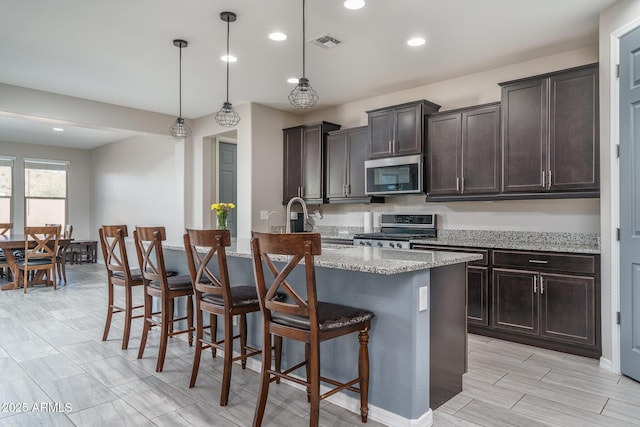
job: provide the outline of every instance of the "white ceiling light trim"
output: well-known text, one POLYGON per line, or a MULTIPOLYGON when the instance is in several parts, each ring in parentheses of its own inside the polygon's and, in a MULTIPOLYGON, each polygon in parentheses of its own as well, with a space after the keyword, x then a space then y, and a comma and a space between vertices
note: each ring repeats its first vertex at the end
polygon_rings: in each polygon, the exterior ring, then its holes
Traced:
POLYGON ((365 6, 365 0, 346 0, 344 3, 344 7, 348 9, 355 10, 362 8, 365 6))
POLYGON ((408 40, 407 43, 410 46, 414 47, 424 45, 426 42, 427 41, 423 38, 419 37, 415 37, 408 40))
POLYGON ((225 62, 227 62, 232 63, 237 62, 238 58, 232 55, 222 55, 220 59, 225 62))
POLYGON ((278 41, 283 41, 287 39, 287 35, 285 33, 279 32, 274 32, 268 35, 271 40, 278 41))

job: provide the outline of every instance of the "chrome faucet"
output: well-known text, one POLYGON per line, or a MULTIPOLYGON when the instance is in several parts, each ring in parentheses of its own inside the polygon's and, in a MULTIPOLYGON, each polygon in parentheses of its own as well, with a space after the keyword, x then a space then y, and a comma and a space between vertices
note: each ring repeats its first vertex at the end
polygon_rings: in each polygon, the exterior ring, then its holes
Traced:
POLYGON ((289 200, 286 209, 286 233, 291 233, 291 222, 290 224, 291 216, 291 208, 292 204, 296 201, 300 203, 302 207, 305 220, 309 218, 307 207, 305 202, 302 198, 298 197, 294 197, 289 200))

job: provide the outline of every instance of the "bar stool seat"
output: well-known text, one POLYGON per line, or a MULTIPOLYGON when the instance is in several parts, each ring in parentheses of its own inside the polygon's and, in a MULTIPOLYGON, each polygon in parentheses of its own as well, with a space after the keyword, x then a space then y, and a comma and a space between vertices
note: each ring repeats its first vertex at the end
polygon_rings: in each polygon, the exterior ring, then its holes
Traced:
MULTIPOLYGON (((258 296, 254 286, 241 285, 239 286, 233 286, 230 288, 232 305, 235 307, 244 307, 254 305, 259 309, 258 302, 258 296)), ((224 305, 224 299, 222 295, 216 294, 202 294, 202 301, 218 305, 224 305)))
POLYGON ((321 241, 319 233, 301 233, 279 234, 252 232, 251 245, 255 280, 259 298, 260 309, 263 316, 263 351, 260 389, 253 422, 254 427, 262 426, 270 383, 283 378, 306 387, 310 407, 309 426, 315 427, 319 425, 320 400, 343 390, 349 390, 360 394, 360 413, 362 422, 366 424, 368 417, 369 362, 368 349, 369 332, 374 313, 368 310, 334 303, 317 301, 314 256, 321 254, 321 241), (358 333, 358 376, 352 380, 340 381, 320 375, 320 342, 352 333, 358 333), (282 348, 282 338, 303 342, 305 347, 305 361, 281 370, 280 355, 276 350, 275 369, 271 368, 271 354, 270 349, 272 337, 275 341, 275 349, 282 348), (289 281, 295 280, 289 276, 303 262, 304 272, 300 280, 305 286, 300 289, 294 288, 289 281), (288 255, 290 259, 282 269, 277 268, 271 256, 279 257, 288 255), (306 368, 306 381, 290 374, 303 366, 306 368), (330 384, 334 388, 320 395, 320 381, 330 384), (288 295, 285 302, 274 299, 279 290, 288 295), (265 275, 265 266, 271 279, 267 282, 265 275))
MULTIPOLYGON (((191 289, 191 281, 190 276, 182 275, 180 276, 175 276, 167 277, 167 282, 169 290, 187 290, 191 289)), ((150 282, 148 286, 155 289, 161 289, 162 285, 160 282, 154 281, 150 282)))

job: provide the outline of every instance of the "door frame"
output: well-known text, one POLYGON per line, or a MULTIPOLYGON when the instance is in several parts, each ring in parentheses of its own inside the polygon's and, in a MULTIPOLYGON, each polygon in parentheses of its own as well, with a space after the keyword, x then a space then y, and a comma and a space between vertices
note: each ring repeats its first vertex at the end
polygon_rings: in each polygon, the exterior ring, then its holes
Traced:
POLYGON ((620 310, 620 243, 617 239, 617 230, 620 226, 620 186, 619 175, 620 171, 619 162, 616 151, 620 141, 620 117, 619 104, 620 100, 619 79, 616 75, 616 70, 620 60, 620 39, 628 33, 640 27, 640 17, 639 17, 617 29, 610 34, 610 61, 608 65, 610 78, 608 82, 610 86, 610 132, 609 136, 610 180, 610 216, 611 220, 609 233, 611 252, 610 256, 611 266, 610 280, 611 284, 611 331, 612 359, 610 363, 601 357, 600 366, 620 375, 621 340, 620 333, 620 327, 617 323, 617 314, 620 310))

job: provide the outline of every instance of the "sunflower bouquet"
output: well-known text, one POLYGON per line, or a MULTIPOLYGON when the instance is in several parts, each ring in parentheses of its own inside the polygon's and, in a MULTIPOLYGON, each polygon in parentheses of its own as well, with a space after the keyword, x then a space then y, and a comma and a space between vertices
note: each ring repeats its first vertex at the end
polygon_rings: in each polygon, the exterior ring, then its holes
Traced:
POLYGON ((232 203, 213 203, 210 208, 211 210, 216 212, 217 218, 217 229, 227 229, 227 222, 228 212, 236 206, 232 203))

